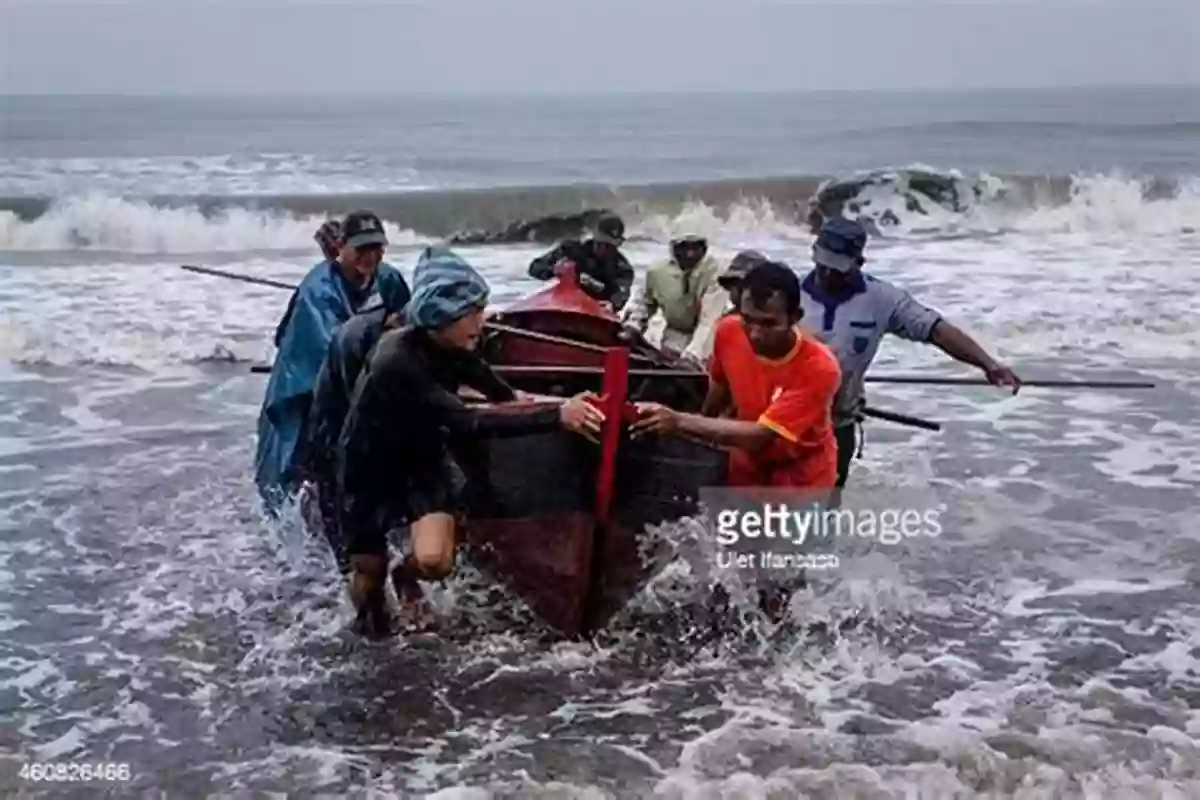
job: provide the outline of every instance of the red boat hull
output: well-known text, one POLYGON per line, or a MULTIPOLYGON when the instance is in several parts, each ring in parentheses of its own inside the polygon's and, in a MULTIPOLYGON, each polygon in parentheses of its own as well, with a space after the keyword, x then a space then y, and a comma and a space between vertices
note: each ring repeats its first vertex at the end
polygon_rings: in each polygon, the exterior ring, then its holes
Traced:
POLYGON ((472 560, 499 580, 553 628, 568 636, 588 635, 603 627, 667 562, 668 552, 645 536, 645 528, 697 513, 700 488, 724 483, 728 460, 725 452, 687 440, 648 438, 631 440, 623 432, 616 461, 611 517, 603 523, 595 509, 600 456, 597 446, 571 433, 555 433, 480 442, 467 468, 472 489, 465 541, 472 560))
POLYGON ((472 489, 466 543, 474 559, 565 636, 588 635, 606 625, 666 562, 664 550, 645 540, 646 527, 697 513, 700 488, 725 483, 729 456, 722 450, 680 438, 629 438, 627 398, 665 401, 692 411, 698 408, 708 382, 702 373, 684 371, 645 344, 632 349, 627 358, 612 356, 621 328, 616 316, 582 292, 570 274, 493 317, 483 352, 498 371, 511 366, 510 383, 528 391, 564 395, 587 389, 607 392, 605 448, 566 432, 478 442, 466 464, 472 489), (626 371, 631 360, 635 377, 626 371))

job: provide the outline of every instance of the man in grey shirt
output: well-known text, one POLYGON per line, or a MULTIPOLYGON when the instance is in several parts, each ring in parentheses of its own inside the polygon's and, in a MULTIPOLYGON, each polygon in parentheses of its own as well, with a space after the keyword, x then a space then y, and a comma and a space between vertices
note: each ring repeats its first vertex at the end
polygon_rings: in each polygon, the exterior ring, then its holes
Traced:
POLYGON ((814 268, 802 281, 801 305, 806 326, 837 355, 843 374, 841 387, 835 402, 834 421, 838 450, 838 488, 844 487, 856 444, 856 432, 864 403, 864 377, 886 333, 894 334, 908 340, 933 344, 959 362, 980 368, 992 385, 1011 387, 1016 395, 1021 382, 1012 370, 998 362, 968 335, 936 312, 918 302, 906 291, 890 283, 862 272, 867 232, 860 223, 837 216, 824 223, 813 247, 814 268))

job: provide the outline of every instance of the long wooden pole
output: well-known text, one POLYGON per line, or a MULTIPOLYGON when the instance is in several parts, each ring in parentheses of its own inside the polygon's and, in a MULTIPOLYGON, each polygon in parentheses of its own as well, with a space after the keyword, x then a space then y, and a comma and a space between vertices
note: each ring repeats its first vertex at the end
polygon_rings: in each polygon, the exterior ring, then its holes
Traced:
POLYGON ((200 274, 230 279, 246 283, 294 291, 298 286, 278 281, 237 274, 209 268, 190 265, 181 265, 182 270, 200 274))
MULTIPOLYGON (((1048 388, 1119 389, 1117 388, 1144 389, 1155 388, 1156 384, 1152 382, 1068 380, 1022 380, 1021 387, 1048 388)), ((871 383, 957 386, 966 385, 991 386, 990 382, 983 378, 943 378, 924 376, 885 375, 866 375, 863 381, 871 383)))
MULTIPOLYGON (((1021 387, 1042 388, 1119 389, 1148 389, 1157 388, 1154 382, 1129 381, 1049 380, 1024 380, 1021 387)), ((866 375, 863 380, 868 383, 955 386, 991 386, 990 382, 982 378, 946 378, 926 376, 891 375, 866 375)), ((496 331, 574 347, 590 351, 603 352, 605 348, 551 335, 534 332, 495 323, 485 323, 485 327, 496 331)), ((296 285, 192 265, 180 265, 186 271, 287 290, 296 290, 296 285)), ((673 370, 658 375, 677 377, 703 377, 705 373, 673 370)), ((571 372, 602 371, 594 368, 580 367, 568 368, 550 367, 546 371, 571 372)), ((636 354, 631 354, 634 359, 648 361, 652 359, 636 354)), ((530 367, 517 369, 532 370, 538 368, 530 367)), ((631 377, 636 376, 636 371, 630 371, 631 377)), ((251 368, 256 372, 262 370, 251 368)))
POLYGON ((867 417, 893 422, 901 425, 935 431, 940 431, 943 427, 939 423, 912 416, 870 407, 863 407, 862 414, 867 417))
MULTIPOLYGON (((485 328, 494 331, 602 354, 606 352, 605 347, 575 341, 571 339, 523 329, 492 322, 485 322, 485 328)), ((181 265, 181 269, 199 274, 225 278, 251 284, 294 291, 298 286, 277 281, 191 265, 181 265)), ((632 359, 646 363, 655 363, 650 357, 639 354, 631 354, 632 359)), ((252 372, 270 372, 269 368, 264 370, 252 367, 252 372)))
MULTIPOLYGON (((1022 387, 1050 388, 1155 388, 1157 384, 1150 382, 1106 381, 1031 380, 1022 382, 1022 387)), ((864 381, 879 383, 938 385, 970 385, 991 386, 985 378, 942 378, 918 376, 893 376, 885 375, 875 376, 867 375, 864 381)), ((599 367, 576 366, 511 365, 494 367, 497 371, 506 374, 535 376, 541 374, 561 374, 600 375, 603 371, 599 367)), ((666 378, 707 380, 707 373, 695 370, 654 370, 632 369, 628 372, 631 378, 661 377, 666 378)), ((510 329, 505 326, 505 330, 520 334, 520 329, 510 329)))

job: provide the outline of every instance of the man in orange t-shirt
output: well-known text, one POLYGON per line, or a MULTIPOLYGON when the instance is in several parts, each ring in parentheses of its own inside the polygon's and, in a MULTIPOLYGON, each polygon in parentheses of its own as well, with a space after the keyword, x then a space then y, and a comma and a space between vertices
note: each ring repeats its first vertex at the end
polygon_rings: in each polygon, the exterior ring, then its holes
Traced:
POLYGON ((744 278, 738 315, 724 318, 716 330, 710 372, 710 390, 701 415, 685 414, 657 404, 639 404, 639 419, 632 428, 634 433, 679 433, 694 436, 731 449, 729 484, 733 486, 761 486, 823 490, 834 488, 837 476, 837 451, 832 422, 832 405, 842 377, 837 360, 826 346, 800 330, 800 281, 789 267, 772 261, 757 264, 744 278), (733 419, 711 418, 732 407, 733 419))

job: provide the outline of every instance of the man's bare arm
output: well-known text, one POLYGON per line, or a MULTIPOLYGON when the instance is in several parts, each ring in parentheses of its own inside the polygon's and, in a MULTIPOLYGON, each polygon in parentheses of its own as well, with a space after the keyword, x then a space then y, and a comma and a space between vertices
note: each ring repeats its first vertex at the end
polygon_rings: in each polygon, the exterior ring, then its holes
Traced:
POLYGON ((708 417, 722 417, 732 404, 732 394, 728 385, 724 381, 711 380, 701 408, 701 415, 708 417))

